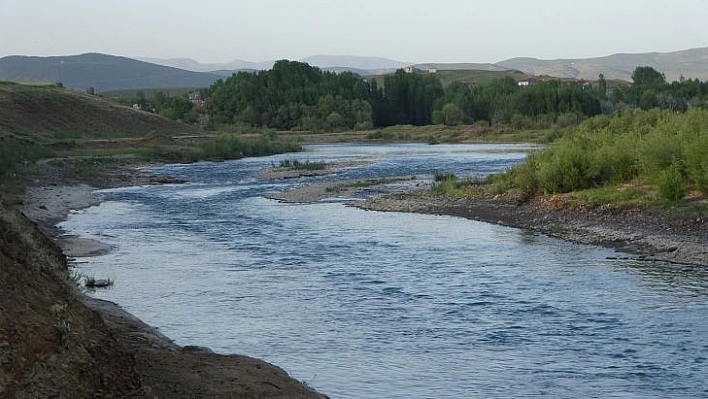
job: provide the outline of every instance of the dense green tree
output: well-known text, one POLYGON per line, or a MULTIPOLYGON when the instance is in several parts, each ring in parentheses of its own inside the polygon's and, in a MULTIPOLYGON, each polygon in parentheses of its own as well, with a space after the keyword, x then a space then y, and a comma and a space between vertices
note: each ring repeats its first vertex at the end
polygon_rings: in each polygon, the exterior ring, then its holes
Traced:
POLYGON ((419 125, 432 124, 433 110, 435 102, 444 95, 442 84, 433 74, 407 73, 400 68, 394 74, 386 76, 384 80, 384 98, 385 106, 384 125, 406 124, 419 125))
POLYGON ((607 99, 607 88, 608 90, 607 82, 605 78, 604 74, 600 73, 598 77, 598 98, 603 99, 601 100, 607 99))
MULTIPOLYGON (((254 73, 240 72, 217 82, 202 94, 207 100, 207 111, 215 123, 243 123, 256 126, 267 126, 279 129, 305 129, 310 131, 353 129, 359 130, 398 124, 426 125, 433 123, 458 124, 485 120, 493 124, 507 124, 524 127, 577 124, 580 120, 602 113, 608 114, 630 108, 658 108, 684 113, 689 107, 708 108, 708 84, 690 79, 667 84, 664 75, 650 67, 638 67, 632 75, 635 84, 619 84, 609 81, 601 74, 596 85, 591 86, 572 81, 549 80, 522 87, 512 78, 508 77, 480 86, 455 82, 444 88, 436 74, 397 71, 384 77, 381 88, 374 79, 364 79, 349 72, 340 73, 324 72, 305 63, 284 60, 276 62, 271 70, 254 73)), ((185 112, 177 100, 156 96, 154 102, 165 105, 165 112, 176 118, 185 112)))
POLYGON ((454 126, 458 125, 462 123, 464 118, 464 113, 460 107, 454 103, 451 102, 444 105, 442 109, 443 124, 450 126, 454 126))
POLYGON ((373 116, 371 104, 361 104, 375 98, 377 89, 362 79, 349 72, 339 73, 324 72, 305 63, 283 60, 276 62, 271 70, 254 73, 240 72, 225 80, 218 81, 207 90, 208 102, 208 111, 217 123, 242 123, 267 126, 282 129, 305 129, 318 131, 333 126, 338 129, 359 128, 372 125, 373 116))
POLYGON ((664 74, 657 71, 654 68, 646 66, 641 66, 636 68, 633 72, 631 76, 633 82, 635 86, 646 87, 657 86, 662 85, 666 83, 664 74))

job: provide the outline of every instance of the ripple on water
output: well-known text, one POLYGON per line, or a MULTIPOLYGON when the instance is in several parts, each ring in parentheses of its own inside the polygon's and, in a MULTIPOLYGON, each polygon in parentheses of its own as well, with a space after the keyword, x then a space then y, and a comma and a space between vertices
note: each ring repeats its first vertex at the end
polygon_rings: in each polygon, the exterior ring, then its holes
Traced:
POLYGON ((702 270, 614 258, 611 250, 570 244, 513 229, 453 218, 425 215, 366 212, 341 206, 341 200, 311 205, 282 204, 262 198, 264 194, 309 180, 275 182, 255 180, 250 176, 262 167, 295 156, 301 160, 368 159, 372 162, 341 173, 349 178, 381 177, 397 173, 427 177, 444 168, 460 175, 479 175, 504 169, 522 158, 530 146, 500 146, 337 145, 308 147, 305 153, 218 163, 167 165, 157 170, 197 182, 186 185, 109 190, 100 193, 107 201, 96 207, 73 214, 62 227, 118 246, 114 252, 78 265, 80 273, 115 279, 114 288, 94 295, 117 302, 180 343, 209 346, 220 352, 248 354, 278 364, 294 376, 336 398, 636 397, 705 397, 708 392, 708 353, 706 316, 708 309, 708 273, 702 270))

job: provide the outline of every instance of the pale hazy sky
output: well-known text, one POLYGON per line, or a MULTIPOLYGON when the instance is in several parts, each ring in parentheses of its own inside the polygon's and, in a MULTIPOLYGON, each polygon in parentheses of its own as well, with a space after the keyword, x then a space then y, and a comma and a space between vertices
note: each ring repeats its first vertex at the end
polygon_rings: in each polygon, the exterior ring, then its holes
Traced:
POLYGON ((516 56, 528 56, 546 59, 602 56, 620 52, 634 53, 655 51, 664 52, 708 46, 708 0, 600 0, 588 1, 554 0, 519 1, 422 0, 249 0, 0 0, 0 55, 66 55, 95 52, 133 57, 192 58, 202 62, 226 62, 236 59, 263 61, 287 58, 296 60, 315 54, 377 56, 408 62, 496 62, 516 56))

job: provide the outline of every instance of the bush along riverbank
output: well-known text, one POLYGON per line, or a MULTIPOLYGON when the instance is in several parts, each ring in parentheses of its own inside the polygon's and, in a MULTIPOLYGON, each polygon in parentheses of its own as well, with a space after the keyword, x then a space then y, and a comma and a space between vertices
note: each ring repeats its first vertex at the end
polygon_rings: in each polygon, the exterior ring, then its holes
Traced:
POLYGON ((517 188, 523 198, 527 199, 539 194, 576 193, 578 198, 593 202, 616 203, 620 205, 661 205, 678 206, 692 204, 700 207, 705 204, 708 193, 708 110, 691 110, 683 115, 654 109, 649 111, 630 110, 611 117, 595 117, 581 124, 578 128, 562 137, 545 151, 531 155, 527 161, 514 168, 508 173, 495 177, 493 182, 499 192, 517 188))

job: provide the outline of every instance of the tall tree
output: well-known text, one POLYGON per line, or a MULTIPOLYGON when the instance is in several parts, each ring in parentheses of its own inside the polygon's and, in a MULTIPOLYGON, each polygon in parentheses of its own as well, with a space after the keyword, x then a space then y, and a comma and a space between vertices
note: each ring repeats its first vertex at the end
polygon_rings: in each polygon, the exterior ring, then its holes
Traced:
POLYGON ((649 87, 662 85, 666 83, 665 76, 664 74, 657 71, 654 68, 646 66, 640 66, 635 69, 631 76, 632 79, 635 86, 645 87, 649 87))

